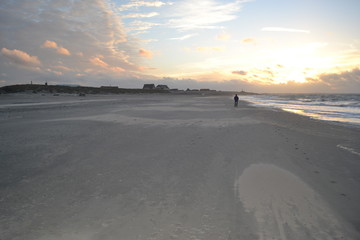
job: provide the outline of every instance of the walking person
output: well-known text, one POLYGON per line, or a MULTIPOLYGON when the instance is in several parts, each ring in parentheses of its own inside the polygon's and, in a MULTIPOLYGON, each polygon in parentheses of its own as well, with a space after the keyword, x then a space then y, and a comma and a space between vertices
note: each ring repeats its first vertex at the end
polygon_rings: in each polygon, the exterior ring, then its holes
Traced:
POLYGON ((234 107, 237 107, 238 105, 239 98, 237 94, 234 96, 234 107))

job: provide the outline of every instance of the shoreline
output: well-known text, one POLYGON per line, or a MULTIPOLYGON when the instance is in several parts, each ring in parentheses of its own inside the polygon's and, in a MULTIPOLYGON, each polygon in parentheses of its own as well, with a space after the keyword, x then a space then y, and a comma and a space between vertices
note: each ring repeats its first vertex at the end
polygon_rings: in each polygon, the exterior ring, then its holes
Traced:
POLYGON ((244 100, 251 102, 254 106, 258 106, 275 109, 279 109, 301 115, 307 116, 311 118, 329 122, 349 124, 353 125, 360 126, 360 110, 359 106, 360 100, 360 94, 330 94, 326 95, 322 94, 296 94, 276 95, 265 95, 244 97, 244 100))
POLYGON ((278 111, 282 112, 286 112, 290 114, 293 114, 299 116, 304 117, 307 119, 313 120, 334 125, 344 127, 348 127, 358 129, 360 129, 360 124, 350 122, 342 121, 329 120, 325 119, 317 118, 307 114, 303 114, 295 112, 296 111, 290 111, 283 109, 275 107, 271 107, 257 106, 248 101, 244 100, 242 100, 255 108, 262 108, 271 111, 279 112, 278 111))

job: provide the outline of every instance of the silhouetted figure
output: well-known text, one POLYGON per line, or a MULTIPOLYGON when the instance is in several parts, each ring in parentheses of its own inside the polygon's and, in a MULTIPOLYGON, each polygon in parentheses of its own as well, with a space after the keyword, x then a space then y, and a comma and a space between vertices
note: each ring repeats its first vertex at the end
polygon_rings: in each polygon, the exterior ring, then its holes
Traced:
POLYGON ((238 105, 239 98, 237 94, 234 96, 234 107, 237 107, 238 105))

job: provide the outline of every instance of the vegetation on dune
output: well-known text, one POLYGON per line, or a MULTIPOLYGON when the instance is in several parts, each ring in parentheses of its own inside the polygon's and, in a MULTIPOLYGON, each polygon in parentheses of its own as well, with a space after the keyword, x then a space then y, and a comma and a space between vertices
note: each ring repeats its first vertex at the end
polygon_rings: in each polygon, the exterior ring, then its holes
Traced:
POLYGON ((23 92, 36 93, 57 93, 80 94, 111 94, 132 93, 167 93, 170 91, 156 89, 156 90, 131 89, 120 88, 114 87, 94 87, 74 86, 52 85, 25 84, 18 85, 14 85, 6 86, 0 88, 0 92, 5 93, 19 93, 23 92))
POLYGON ((83 96, 86 94, 121 94, 128 93, 132 94, 147 93, 168 93, 187 94, 210 95, 231 95, 235 94, 242 95, 255 95, 256 93, 247 92, 243 91, 239 92, 233 91, 218 91, 206 89, 196 90, 189 90, 189 89, 185 91, 181 90, 159 89, 138 89, 120 88, 112 86, 93 87, 77 86, 58 85, 36 84, 19 84, 6 86, 0 88, 0 94, 15 93, 45 93, 58 94, 62 93, 71 94, 77 94, 83 96))

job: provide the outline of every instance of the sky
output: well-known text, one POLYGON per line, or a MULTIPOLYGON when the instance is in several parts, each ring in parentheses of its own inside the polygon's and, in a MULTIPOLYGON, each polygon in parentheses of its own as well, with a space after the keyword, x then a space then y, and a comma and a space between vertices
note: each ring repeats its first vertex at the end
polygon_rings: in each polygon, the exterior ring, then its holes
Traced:
POLYGON ((72 84, 84 86, 117 86, 123 88, 142 88, 144 83, 165 84, 171 88, 186 89, 208 88, 217 90, 244 91, 267 93, 360 93, 360 1, 356 0, 177 0, 40 0, 2 0, 0 4, 0 86, 25 83, 72 84))

